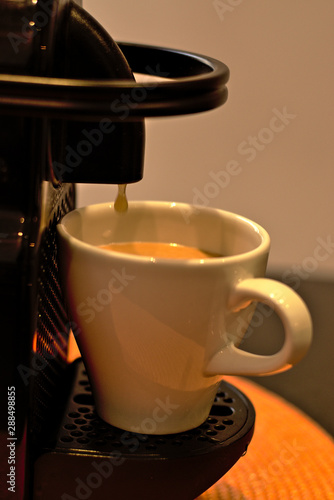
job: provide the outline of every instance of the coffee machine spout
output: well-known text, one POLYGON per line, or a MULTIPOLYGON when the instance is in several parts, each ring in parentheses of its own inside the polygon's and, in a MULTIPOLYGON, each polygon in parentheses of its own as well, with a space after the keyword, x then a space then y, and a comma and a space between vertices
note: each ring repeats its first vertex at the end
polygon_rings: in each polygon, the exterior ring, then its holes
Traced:
MULTIPOLYGON (((132 121, 125 121, 126 115, 123 111, 124 118, 116 121, 108 114, 108 106, 111 112, 117 105, 117 100, 111 98, 105 107, 105 112, 97 121, 85 120, 85 116, 76 121, 73 114, 70 120, 52 120, 49 143, 49 167, 51 174, 57 181, 75 183, 124 184, 136 182, 142 179, 143 173, 145 134, 144 119, 139 117, 132 121)), ((75 3, 71 3, 66 27, 55 48, 54 66, 56 75, 68 79, 89 81, 90 80, 134 81, 134 77, 128 63, 118 45, 97 21, 86 11, 75 3)), ((96 101, 99 101, 99 92, 96 88, 96 101)))
POLYGON ((52 153, 50 157, 49 168, 50 174, 54 181, 65 183, 127 184, 136 182, 142 179, 143 175, 145 132, 143 120, 135 122, 121 123, 113 123, 108 117, 98 122, 88 123, 80 122, 56 123, 51 125, 58 128, 52 135, 52 153), (59 137, 59 124, 63 132, 59 137))

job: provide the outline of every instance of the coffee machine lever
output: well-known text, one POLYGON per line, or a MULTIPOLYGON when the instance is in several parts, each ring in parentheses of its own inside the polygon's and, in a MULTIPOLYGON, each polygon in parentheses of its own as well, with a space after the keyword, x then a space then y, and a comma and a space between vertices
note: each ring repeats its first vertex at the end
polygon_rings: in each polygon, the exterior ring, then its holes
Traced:
POLYGON ((1 45, 0 66, 2 73, 0 80, 0 99, 3 115, 17 115, 47 119, 46 144, 49 170, 53 168, 56 179, 67 182, 112 183, 118 184, 136 182, 142 178, 144 146, 144 130, 143 117, 182 114, 208 110, 223 104, 227 98, 226 82, 229 76, 228 68, 217 60, 181 51, 127 43, 117 44, 93 17, 77 4, 68 0, 40 0, 29 5, 21 2, 1 2, 1 45), (165 81, 138 83, 134 80, 133 72, 147 74, 154 77, 162 77, 165 81))

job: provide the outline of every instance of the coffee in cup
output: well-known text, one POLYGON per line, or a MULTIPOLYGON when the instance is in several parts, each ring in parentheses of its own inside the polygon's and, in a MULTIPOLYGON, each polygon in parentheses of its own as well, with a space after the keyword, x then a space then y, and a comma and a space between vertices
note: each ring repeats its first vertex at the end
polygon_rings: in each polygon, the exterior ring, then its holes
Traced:
POLYGON ((111 251, 126 253, 139 256, 144 256, 154 258, 183 259, 204 259, 217 257, 221 257, 221 255, 208 252, 195 247, 191 247, 174 243, 143 241, 136 241, 134 242, 124 242, 112 243, 105 245, 101 245, 100 248, 111 251))

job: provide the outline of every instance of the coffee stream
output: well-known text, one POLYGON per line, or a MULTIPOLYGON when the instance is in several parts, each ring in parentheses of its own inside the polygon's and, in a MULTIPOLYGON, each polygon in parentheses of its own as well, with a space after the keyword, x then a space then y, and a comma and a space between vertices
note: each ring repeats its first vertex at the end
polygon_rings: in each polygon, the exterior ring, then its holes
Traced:
POLYGON ((127 211, 128 207, 128 202, 126 196, 126 184, 121 184, 119 185, 118 186, 118 194, 116 199, 114 203, 114 208, 116 212, 123 213, 127 211))
MULTIPOLYGON (((205 251, 201 249, 182 245, 174 243, 156 242, 115 242, 105 245, 100 245, 100 248, 107 250, 136 255, 141 256, 145 256, 153 258, 158 257, 173 259, 204 259, 216 257, 221 257, 221 255, 205 251)), ((118 184, 118 193, 114 205, 114 210, 119 213, 126 213, 128 209, 128 203, 126 195, 126 184, 118 184)))

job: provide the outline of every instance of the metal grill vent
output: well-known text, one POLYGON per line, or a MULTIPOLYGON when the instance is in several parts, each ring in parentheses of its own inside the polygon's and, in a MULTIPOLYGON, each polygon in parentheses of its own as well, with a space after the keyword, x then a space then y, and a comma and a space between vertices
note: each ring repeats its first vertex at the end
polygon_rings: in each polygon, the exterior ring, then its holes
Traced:
POLYGON ((37 316, 37 326, 35 335, 34 350, 32 362, 32 368, 34 372, 34 386, 33 395, 34 403, 33 428, 34 432, 37 436, 46 425, 47 417, 58 389, 61 378, 67 365, 66 361, 70 326, 64 305, 59 281, 57 257, 56 225, 67 212, 74 208, 74 200, 73 185, 65 184, 56 189, 50 186, 48 199, 49 209, 49 221, 42 238, 40 253, 40 265, 38 281, 37 316))

